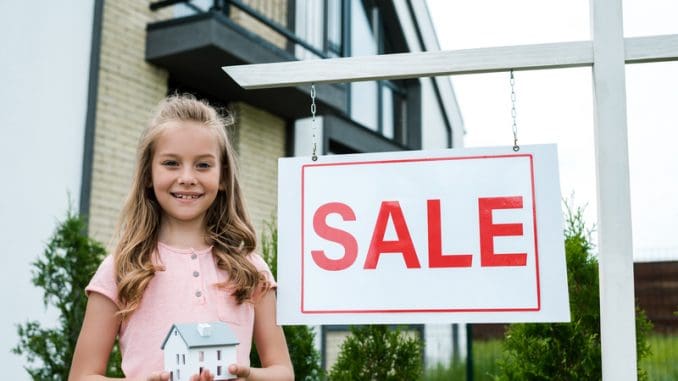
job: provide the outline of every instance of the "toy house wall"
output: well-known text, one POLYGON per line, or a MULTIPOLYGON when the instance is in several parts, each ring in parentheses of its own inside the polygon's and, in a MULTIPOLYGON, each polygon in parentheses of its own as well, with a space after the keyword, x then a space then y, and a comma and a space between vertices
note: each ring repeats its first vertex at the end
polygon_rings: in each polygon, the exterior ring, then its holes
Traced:
POLYGON ((190 358, 190 354, 188 349, 181 336, 172 333, 166 343, 164 349, 164 364, 165 370, 174 373, 173 380, 189 379, 188 374, 189 374, 190 358), (179 363, 177 363, 177 354, 179 354, 179 363), (179 370, 179 377, 177 377, 177 370, 179 370))

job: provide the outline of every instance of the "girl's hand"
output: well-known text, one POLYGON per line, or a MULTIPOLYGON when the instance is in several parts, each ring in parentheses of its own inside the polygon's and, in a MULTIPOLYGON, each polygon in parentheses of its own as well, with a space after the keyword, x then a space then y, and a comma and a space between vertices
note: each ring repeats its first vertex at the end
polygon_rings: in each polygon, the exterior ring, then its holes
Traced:
POLYGON ((214 375, 209 372, 211 371, 207 370, 203 370, 200 374, 194 375, 190 378, 190 381, 213 381, 214 379, 214 375))
POLYGON ((146 381, 169 381, 170 376, 168 372, 154 372, 147 377, 146 381))
POLYGON ((229 373, 236 376, 240 379, 246 379, 250 376, 251 370, 252 369, 248 366, 239 365, 235 364, 231 364, 228 368, 229 373))

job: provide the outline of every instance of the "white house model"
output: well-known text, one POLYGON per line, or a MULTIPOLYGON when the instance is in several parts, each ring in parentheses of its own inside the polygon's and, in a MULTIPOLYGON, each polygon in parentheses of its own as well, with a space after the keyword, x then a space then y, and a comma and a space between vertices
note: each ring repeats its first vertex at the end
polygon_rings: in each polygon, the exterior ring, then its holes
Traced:
POLYGON ((173 324, 161 346, 164 352, 164 370, 170 373, 170 381, 189 380, 192 375, 197 374, 204 370, 209 370, 214 376, 214 380, 223 380, 237 378, 228 372, 228 365, 236 363, 236 348, 239 343, 235 335, 227 324, 220 322, 205 323, 173 324))

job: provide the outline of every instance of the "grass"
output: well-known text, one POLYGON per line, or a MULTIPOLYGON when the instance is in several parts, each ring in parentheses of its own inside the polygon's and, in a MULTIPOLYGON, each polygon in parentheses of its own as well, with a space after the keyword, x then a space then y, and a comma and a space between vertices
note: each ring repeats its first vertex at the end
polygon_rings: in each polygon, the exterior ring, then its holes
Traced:
POLYGON ((678 380, 678 335, 669 336, 653 334, 647 338, 651 348, 651 354, 641 362, 641 368, 647 371, 649 381, 673 381, 678 380))
MULTIPOLYGON (((490 340, 488 341, 476 341, 473 343, 474 377, 474 381, 480 381, 493 380, 492 375, 498 374, 497 360, 501 357, 502 351, 502 340, 490 340)), ((453 364, 449 367, 444 367, 440 365, 432 369, 428 369, 425 374, 422 380, 431 381, 447 381, 466 380, 466 367, 465 358, 460 361, 453 364)))
MULTIPOLYGON (((652 334, 648 338, 652 353, 641 362, 641 368, 647 371, 649 381, 678 381, 678 335, 671 336, 652 334)), ((494 380, 492 376, 498 374, 497 360, 502 356, 502 340, 491 340, 489 341, 477 341, 473 343, 474 365, 474 381, 494 380)), ((433 381, 466 380, 466 364, 464 359, 448 367, 439 366, 427 370, 423 378, 426 381, 433 381)))

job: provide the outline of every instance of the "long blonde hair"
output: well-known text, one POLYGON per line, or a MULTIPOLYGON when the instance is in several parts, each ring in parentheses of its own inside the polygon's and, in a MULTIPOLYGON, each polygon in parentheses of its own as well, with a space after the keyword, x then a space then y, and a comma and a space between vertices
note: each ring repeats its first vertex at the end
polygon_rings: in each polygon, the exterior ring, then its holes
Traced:
POLYGON ((148 126, 141 135, 137 151, 137 164, 131 190, 122 211, 119 226, 119 240, 114 254, 114 258, 119 301, 121 305, 120 315, 124 319, 137 309, 146 288, 153 277, 156 270, 152 257, 156 251, 162 211, 153 191, 151 170, 156 140, 170 121, 192 121, 200 123, 214 132, 220 147, 221 158, 220 190, 215 200, 206 213, 206 241, 214 246, 213 253, 217 267, 228 272, 229 276, 228 284, 217 284, 218 287, 231 290, 238 303, 249 300, 257 286, 263 283, 264 278, 246 257, 256 248, 256 237, 245 207, 241 189, 238 182, 236 159, 226 132, 226 122, 213 107, 191 95, 171 95, 160 103, 148 126))

